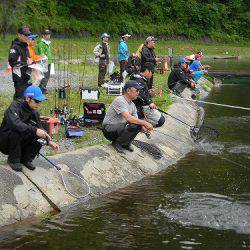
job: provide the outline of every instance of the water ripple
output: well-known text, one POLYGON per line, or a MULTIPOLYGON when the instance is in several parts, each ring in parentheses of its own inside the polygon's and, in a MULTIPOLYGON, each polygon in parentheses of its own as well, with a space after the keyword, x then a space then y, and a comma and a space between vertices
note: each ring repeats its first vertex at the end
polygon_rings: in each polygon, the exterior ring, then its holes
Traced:
POLYGON ((166 195, 166 205, 160 205, 158 211, 158 212, 162 213, 165 217, 172 221, 178 222, 185 226, 199 226, 206 227, 223 230, 233 230, 237 232, 237 233, 248 234, 250 233, 250 206, 249 202, 245 202, 240 199, 240 197, 237 199, 230 197, 217 194, 205 193, 185 193, 178 195, 166 195))

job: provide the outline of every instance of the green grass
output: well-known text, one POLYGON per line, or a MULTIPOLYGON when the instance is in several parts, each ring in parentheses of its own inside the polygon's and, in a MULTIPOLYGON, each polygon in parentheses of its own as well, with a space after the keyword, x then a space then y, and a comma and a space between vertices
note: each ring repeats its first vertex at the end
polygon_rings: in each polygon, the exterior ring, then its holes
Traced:
MULTIPOLYGON (((55 90, 51 90, 47 97, 48 97, 48 100, 43 102, 40 110, 40 114, 44 116, 54 116, 50 114, 52 109, 53 111, 55 106, 60 107, 61 110, 64 105, 67 105, 71 110, 71 114, 72 118, 74 115, 78 116, 83 115, 83 102, 80 98, 79 88, 71 88, 67 87, 66 90, 66 99, 59 99, 57 94, 55 90)), ((154 77, 155 89, 155 93, 153 97, 158 107, 164 110, 168 109, 167 108, 172 102, 168 95, 169 93, 167 86, 167 74, 162 75, 156 73, 154 77), (158 95, 156 91, 160 89, 163 91, 162 96, 158 95)), ((83 147, 88 146, 107 143, 107 141, 102 134, 101 130, 100 130, 94 126, 90 127, 84 127, 84 131, 85 133, 83 137, 71 139, 73 141, 75 149, 83 147)), ((71 70, 75 73, 79 74, 80 83, 79 84, 80 86, 81 81, 85 82, 84 78, 82 74, 85 69, 85 75, 92 75, 97 76, 98 70, 98 66, 82 65, 72 65, 74 64, 65 65, 61 64, 59 66, 62 71, 65 66, 67 70, 71 70)), ((11 103, 13 96, 12 94, 0 94, 0 121, 2 121, 3 115, 5 111, 11 103)), ((111 95, 107 95, 106 90, 100 89, 101 93, 98 102, 104 102, 106 105, 106 109, 108 109, 111 102, 116 96, 111 95)), ((60 125, 58 134, 54 136, 54 140, 60 144, 60 141, 65 138, 65 126, 60 125)), ((96 87, 96 81, 89 86, 96 87)), ((50 155, 55 154, 51 150, 48 154, 50 155)), ((108 78, 108 75, 105 77, 108 78)))
MULTIPOLYGON (((209 56, 230 55, 239 56, 237 55, 246 56, 250 56, 250 48, 249 43, 245 42, 224 43, 214 42, 207 42, 200 40, 187 40, 183 41, 173 40, 159 39, 157 43, 156 54, 161 55, 168 55, 168 48, 172 47, 174 51, 174 55, 188 55, 197 51, 198 50, 202 50, 205 56, 209 56)), ((53 38, 52 36, 52 41, 53 55, 56 56, 59 54, 63 57, 67 57, 71 52, 71 56, 77 56, 84 57, 86 54, 93 57, 93 49, 98 41, 101 39, 97 37, 91 37, 63 39, 53 38)), ((0 40, 0 60, 4 60, 7 61, 8 53, 11 42, 15 37, 15 35, 7 35, 6 40, 0 40)), ((140 44, 144 42, 144 39, 137 39, 132 38, 128 42, 130 53, 135 53, 140 44)), ((116 57, 117 53, 118 43, 119 38, 111 38, 110 43, 111 52, 112 56, 116 57)))

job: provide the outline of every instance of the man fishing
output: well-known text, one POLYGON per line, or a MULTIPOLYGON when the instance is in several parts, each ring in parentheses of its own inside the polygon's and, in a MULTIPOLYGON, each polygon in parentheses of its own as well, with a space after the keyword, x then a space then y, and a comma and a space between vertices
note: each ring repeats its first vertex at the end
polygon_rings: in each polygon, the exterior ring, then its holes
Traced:
POLYGON ((136 81, 130 80, 124 85, 124 95, 118 97, 111 103, 110 107, 105 116, 103 123, 103 133, 106 138, 111 141, 114 148, 120 153, 125 153, 124 150, 127 150, 131 152, 134 150, 131 144, 137 134, 141 131, 145 132, 154 130, 152 124, 144 120, 138 118, 136 106, 132 101, 137 98, 139 92, 142 88, 136 81))
POLYGON ((5 112, 3 120, 0 129, 0 151, 4 154, 8 155, 8 163, 13 170, 18 171, 22 171, 22 164, 32 171, 36 168, 32 163, 33 160, 38 153, 42 146, 37 140, 40 138, 43 138, 47 140, 47 145, 49 145, 52 149, 57 150, 59 149, 59 145, 51 140, 50 136, 48 135, 46 131, 42 128, 40 120, 40 116, 37 110, 40 108, 42 101, 47 100, 47 98, 43 96, 41 91, 38 86, 29 86, 24 92, 24 100, 14 100, 9 107, 5 112))
MULTIPOLYGON (((147 37, 141 51, 141 66, 148 62, 152 63, 154 66, 155 67, 157 63, 157 62, 161 62, 161 58, 156 56, 154 51, 155 49, 157 38, 153 37, 154 36, 151 36, 147 37)), ((150 79, 151 87, 149 88, 152 88, 153 84, 153 73, 150 79)))
POLYGON ((155 127, 159 127, 163 125, 165 121, 165 119, 163 115, 156 109, 156 105, 153 101, 151 96, 149 92, 149 84, 150 78, 151 78, 154 71, 154 65, 151 63, 146 63, 141 67, 140 74, 135 74, 131 76, 131 80, 135 80, 141 87, 141 89, 137 98, 133 101, 135 104, 138 111, 138 117, 141 119, 145 118, 149 122, 155 127))
POLYGON ((97 45, 94 49, 94 54, 96 59, 99 59, 99 65, 98 82, 98 86, 101 87, 104 82, 105 76, 107 72, 107 68, 109 64, 110 55, 110 51, 108 42, 110 37, 111 36, 106 33, 103 33, 101 36, 102 42, 97 44, 97 45))
POLYGON ((190 78, 185 75, 188 61, 183 57, 182 59, 181 57, 178 63, 178 67, 173 69, 169 75, 168 78, 168 86, 169 88, 174 94, 179 95, 183 92, 186 87, 193 89, 195 88, 195 82, 190 78))

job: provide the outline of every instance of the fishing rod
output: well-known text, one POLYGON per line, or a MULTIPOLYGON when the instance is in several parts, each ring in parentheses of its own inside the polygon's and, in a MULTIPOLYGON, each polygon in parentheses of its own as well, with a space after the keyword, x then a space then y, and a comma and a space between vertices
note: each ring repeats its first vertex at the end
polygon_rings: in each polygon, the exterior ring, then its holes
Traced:
POLYGON ((250 108, 240 106, 236 106, 224 104, 217 103, 204 101, 196 100, 182 97, 176 96, 178 98, 183 99, 187 101, 202 103, 207 104, 218 106, 226 107, 231 108, 246 110, 250 110, 250 108))
POLYGON ((195 127, 194 126, 187 123, 186 123, 180 119, 162 110, 158 108, 157 109, 157 110, 164 114, 165 114, 180 122, 185 125, 191 128, 195 127))

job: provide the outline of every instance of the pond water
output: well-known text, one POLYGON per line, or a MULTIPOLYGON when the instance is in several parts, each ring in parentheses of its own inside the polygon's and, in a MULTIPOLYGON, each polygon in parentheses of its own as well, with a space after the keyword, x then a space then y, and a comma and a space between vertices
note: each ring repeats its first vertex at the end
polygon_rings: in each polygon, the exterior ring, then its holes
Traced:
MULTIPOLYGON (((59 214, 43 220, 33 219, 17 225, 11 225, 0 230, 0 249, 115 249, 120 248, 157 249, 239 249, 250 248, 250 111, 206 105, 206 124, 213 126, 221 132, 219 138, 211 144, 203 144, 173 166, 154 176, 145 179, 119 191, 85 204, 79 204, 59 214)), ((250 89, 249 84, 229 84, 213 89, 207 100, 210 101, 240 106, 250 107, 250 89)))

